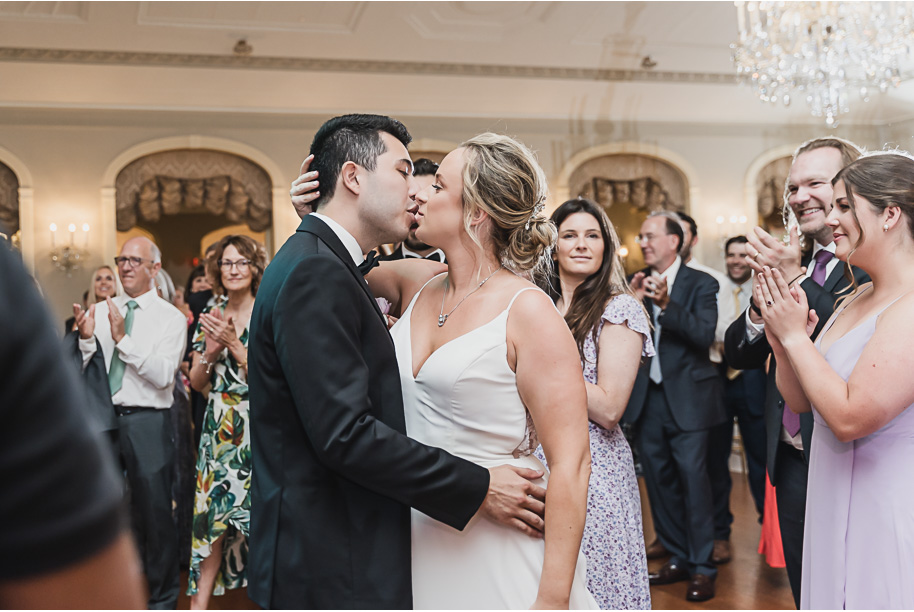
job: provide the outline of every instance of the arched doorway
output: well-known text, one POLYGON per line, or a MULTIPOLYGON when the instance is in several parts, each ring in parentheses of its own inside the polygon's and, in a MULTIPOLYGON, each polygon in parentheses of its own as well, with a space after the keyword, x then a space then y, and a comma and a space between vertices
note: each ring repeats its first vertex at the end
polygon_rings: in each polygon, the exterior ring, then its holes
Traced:
POLYGON ((14 250, 20 253, 24 264, 29 271, 35 273, 35 247, 33 193, 31 173, 22 161, 10 151, 0 146, 0 207, 3 211, 0 215, 0 231, 6 238, 0 237, 0 240, 8 240, 14 250))
POLYGON ((21 251, 21 236, 19 212, 19 181, 14 171, 4 163, 0 162, 0 239, 7 241, 14 251, 21 251))
POLYGON ((114 181, 114 201, 117 249, 133 234, 150 235, 162 250, 163 266, 177 284, 182 284, 202 255, 204 236, 229 232, 246 234, 263 244, 272 253, 274 191, 272 178, 264 168, 245 157, 231 152, 201 148, 181 148, 153 152, 131 160, 118 172, 114 181))

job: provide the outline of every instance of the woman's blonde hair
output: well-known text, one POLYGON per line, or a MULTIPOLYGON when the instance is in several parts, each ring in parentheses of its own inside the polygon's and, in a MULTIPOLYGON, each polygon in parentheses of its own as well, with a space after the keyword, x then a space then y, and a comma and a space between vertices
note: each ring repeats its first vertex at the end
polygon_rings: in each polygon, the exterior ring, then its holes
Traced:
POLYGON ((542 215, 548 190, 545 174, 531 151, 520 142, 507 136, 491 133, 483 133, 463 143, 461 147, 465 149, 465 165, 463 171, 464 228, 477 245, 483 246, 471 223, 480 209, 492 219, 490 236, 497 256, 505 267, 517 273, 534 276, 542 275, 548 271, 550 250, 556 242, 557 232, 553 223, 542 215))
POLYGON ((109 265, 102 265, 94 270, 90 278, 88 293, 88 300, 87 305, 91 305, 96 303, 98 299, 95 290, 95 278, 100 270, 105 269, 109 271, 113 275, 114 292, 111 298, 119 295, 118 275, 109 265))

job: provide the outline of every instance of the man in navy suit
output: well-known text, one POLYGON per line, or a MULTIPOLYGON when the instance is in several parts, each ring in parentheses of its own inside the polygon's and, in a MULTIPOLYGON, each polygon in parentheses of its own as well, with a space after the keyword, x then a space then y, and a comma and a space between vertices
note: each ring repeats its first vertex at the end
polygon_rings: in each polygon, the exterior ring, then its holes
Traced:
POLYGON ((716 569, 711 560, 714 538, 711 490, 706 461, 710 428, 725 421, 720 375, 709 359, 709 349, 714 340, 717 315, 718 282, 710 275, 683 265, 679 253, 684 237, 678 218, 673 213, 661 212, 649 216, 642 225, 639 240, 648 268, 634 275, 630 282, 653 319, 657 355, 643 364, 638 373, 631 397, 623 419, 635 427, 635 439, 641 459, 656 532, 660 541, 671 554, 670 560, 649 578, 652 585, 690 580, 686 596, 689 601, 703 601, 714 597, 716 569))

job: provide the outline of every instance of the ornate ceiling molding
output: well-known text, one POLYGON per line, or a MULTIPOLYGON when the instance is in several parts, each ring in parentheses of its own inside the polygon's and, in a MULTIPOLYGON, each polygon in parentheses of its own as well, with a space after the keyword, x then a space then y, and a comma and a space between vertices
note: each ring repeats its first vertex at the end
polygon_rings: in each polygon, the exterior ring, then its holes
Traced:
POLYGON ((210 68, 323 72, 475 77, 574 80, 613 82, 644 82, 737 85, 736 74, 611 69, 419 62, 273 57, 245 57, 222 55, 154 53, 0 47, 0 61, 58 63, 98 65, 117 65, 189 68, 210 68))

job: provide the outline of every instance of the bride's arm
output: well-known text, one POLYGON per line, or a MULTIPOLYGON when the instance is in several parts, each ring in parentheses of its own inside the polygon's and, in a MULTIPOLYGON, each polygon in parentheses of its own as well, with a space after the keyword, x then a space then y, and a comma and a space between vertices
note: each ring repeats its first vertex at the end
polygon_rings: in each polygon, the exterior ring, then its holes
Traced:
POLYGON ((567 608, 585 521, 587 494, 591 463, 587 419, 587 397, 576 344, 567 326, 546 295, 540 292, 527 291, 520 295, 512 308, 508 323, 508 340, 516 359, 517 386, 521 397, 530 412, 549 464, 550 474, 546 495, 545 530, 545 558, 535 608, 567 608))
POLYGON ((365 277, 372 292, 377 297, 382 297, 391 303, 390 314, 396 317, 400 316, 413 297, 428 280, 441 273, 447 271, 447 266, 442 263, 421 259, 404 259, 400 260, 382 262, 365 277))

